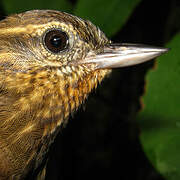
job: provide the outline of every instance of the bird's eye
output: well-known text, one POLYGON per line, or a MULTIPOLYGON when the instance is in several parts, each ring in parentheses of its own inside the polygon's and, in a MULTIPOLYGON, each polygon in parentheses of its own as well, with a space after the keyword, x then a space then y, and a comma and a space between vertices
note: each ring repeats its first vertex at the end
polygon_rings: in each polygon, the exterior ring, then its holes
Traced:
POLYGON ((49 30, 45 33, 43 41, 44 41, 44 45, 50 52, 55 53, 59 53, 64 50, 68 47, 68 35, 64 32, 59 29, 51 29, 53 30, 49 30))

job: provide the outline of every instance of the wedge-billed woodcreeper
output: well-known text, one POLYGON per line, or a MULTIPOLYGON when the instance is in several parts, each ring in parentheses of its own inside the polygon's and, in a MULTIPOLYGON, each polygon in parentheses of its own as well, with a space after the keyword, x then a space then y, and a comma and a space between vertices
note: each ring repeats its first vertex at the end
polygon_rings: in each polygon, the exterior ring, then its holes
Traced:
MULTIPOLYGON (((151 59, 158 56, 167 51, 167 49, 163 48, 132 44, 113 44, 100 29, 88 21, 66 13, 50 10, 35 10, 13 15, 8 17, 0 22, 0 179, 24 179, 30 170, 35 170, 40 166, 57 134, 61 125, 67 122, 68 116, 78 108, 86 98, 89 93, 101 82, 104 77, 110 73, 112 68, 134 65, 151 59)), ((44 179, 45 175, 40 174, 38 179, 44 179)))

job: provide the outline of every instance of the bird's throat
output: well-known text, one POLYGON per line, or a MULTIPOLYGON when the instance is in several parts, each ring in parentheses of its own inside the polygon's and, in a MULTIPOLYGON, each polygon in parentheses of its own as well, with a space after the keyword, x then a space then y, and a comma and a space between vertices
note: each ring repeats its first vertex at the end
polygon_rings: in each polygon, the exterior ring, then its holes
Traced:
MULTIPOLYGON (((62 67, 52 67, 34 68, 25 73, 26 72, 18 72, 15 74, 10 74, 4 78, 4 81, 2 85, 2 89, 4 92, 4 96, 11 98, 11 102, 7 101, 7 105, 4 105, 4 109, 8 107, 10 113, 7 113, 1 109, 2 122, 0 122, 1 132, 1 139, 4 139, 8 145, 10 152, 19 158, 26 158, 18 162, 28 163, 21 166, 25 167, 33 159, 38 156, 37 149, 40 149, 41 155, 42 156, 54 139, 59 127, 66 122, 70 114, 76 110, 81 105, 88 95, 102 80, 111 70, 99 70, 93 71, 85 66, 64 66, 62 67), (43 147, 42 143, 46 138, 46 147, 43 147), (18 153, 16 152, 18 148, 18 153)), ((18 169, 23 169, 22 167, 18 169)))

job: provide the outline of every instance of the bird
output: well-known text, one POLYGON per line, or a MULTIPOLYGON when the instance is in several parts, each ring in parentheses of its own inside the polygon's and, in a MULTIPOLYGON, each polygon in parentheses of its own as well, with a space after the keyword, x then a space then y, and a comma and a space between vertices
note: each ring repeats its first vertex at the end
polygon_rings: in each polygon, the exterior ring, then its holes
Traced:
POLYGON ((45 179, 45 166, 49 149, 60 129, 66 125, 68 121, 68 117, 77 110, 80 105, 87 99, 89 93, 99 85, 102 80, 110 74, 113 68, 117 68, 131 66, 148 61, 168 51, 167 48, 158 47, 140 44, 122 43, 114 43, 96 26, 89 21, 64 12, 53 10, 30 10, 22 13, 11 15, 0 21, 0 180, 16 180, 25 179, 30 172, 35 172, 44 163, 44 167, 37 173, 37 179, 45 179))

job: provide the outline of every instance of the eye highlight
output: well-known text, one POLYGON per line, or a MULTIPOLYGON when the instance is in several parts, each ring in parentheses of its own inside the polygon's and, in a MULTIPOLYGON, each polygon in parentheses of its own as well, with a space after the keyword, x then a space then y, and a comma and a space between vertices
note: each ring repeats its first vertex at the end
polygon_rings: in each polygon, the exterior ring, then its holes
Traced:
POLYGON ((58 54, 59 53, 67 49, 69 43, 69 39, 67 34, 63 31, 59 29, 50 29, 52 30, 48 30, 44 35, 43 39, 43 43, 46 49, 47 49, 52 53, 58 54))

